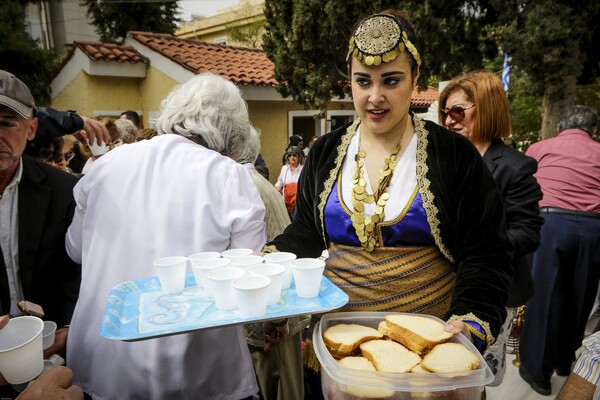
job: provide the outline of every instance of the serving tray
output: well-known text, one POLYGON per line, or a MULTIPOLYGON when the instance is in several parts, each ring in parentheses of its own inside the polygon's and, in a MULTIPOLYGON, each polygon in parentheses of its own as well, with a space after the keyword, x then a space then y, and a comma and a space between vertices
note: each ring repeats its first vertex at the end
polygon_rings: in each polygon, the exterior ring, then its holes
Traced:
POLYGON ((314 298, 302 298, 297 296, 294 284, 289 288, 282 290, 282 296, 277 304, 267 306, 266 315, 256 318, 242 318, 238 310, 222 311, 217 309, 213 297, 207 294, 204 288, 197 288, 193 273, 187 273, 185 290, 175 294, 169 294, 162 292, 158 276, 153 276, 124 282, 116 286, 111 290, 99 332, 104 338, 126 341, 136 341, 184 333, 199 330, 282 318, 314 313, 322 313, 344 306, 349 300, 348 296, 323 275, 319 295, 314 298))

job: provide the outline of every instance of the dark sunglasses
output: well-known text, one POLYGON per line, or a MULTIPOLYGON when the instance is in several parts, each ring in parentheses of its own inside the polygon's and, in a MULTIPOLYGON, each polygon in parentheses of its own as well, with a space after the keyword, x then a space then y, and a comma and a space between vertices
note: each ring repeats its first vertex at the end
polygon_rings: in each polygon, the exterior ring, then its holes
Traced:
POLYGON ((287 154, 288 159, 290 157, 299 157, 299 155, 297 154, 287 154))
POLYGON ((441 110, 441 114, 444 121, 446 120, 449 115, 454 121, 458 122, 462 121, 465 117, 465 111, 474 107, 475 107, 475 104, 472 105, 468 107, 464 107, 459 105, 452 106, 449 110, 448 108, 441 110))
POLYGON ((63 159, 67 162, 71 161, 74 157, 75 155, 73 151, 70 151, 64 154, 57 155, 56 157, 51 157, 49 161, 54 161, 52 162, 58 163, 63 161, 63 159))

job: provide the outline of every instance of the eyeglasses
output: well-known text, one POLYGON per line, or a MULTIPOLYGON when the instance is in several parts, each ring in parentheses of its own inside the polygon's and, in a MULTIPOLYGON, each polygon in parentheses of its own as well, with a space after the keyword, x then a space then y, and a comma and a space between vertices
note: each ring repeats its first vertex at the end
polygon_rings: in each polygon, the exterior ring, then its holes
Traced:
POLYGON ((475 104, 472 105, 468 107, 464 107, 459 105, 452 106, 449 110, 448 108, 441 110, 441 114, 444 121, 446 120, 449 115, 454 121, 458 122, 462 121, 465 117, 465 111, 470 109, 476 106, 475 104))
POLYGON ((59 163, 63 161, 68 162, 72 160, 75 156, 75 154, 73 151, 69 151, 69 152, 62 154, 55 156, 57 157, 52 157, 51 160, 52 161, 56 163, 59 163))
POLYGON ((299 155, 297 154, 289 154, 287 155, 288 159, 290 157, 299 157, 299 155))

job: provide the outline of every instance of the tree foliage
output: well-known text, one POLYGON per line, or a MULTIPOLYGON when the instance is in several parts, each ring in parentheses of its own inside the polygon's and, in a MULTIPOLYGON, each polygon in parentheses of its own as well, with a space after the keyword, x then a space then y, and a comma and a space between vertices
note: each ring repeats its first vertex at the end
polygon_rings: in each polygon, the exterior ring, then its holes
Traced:
POLYGON ((582 0, 575 2, 568 0, 490 0, 491 5, 501 10, 496 21, 488 27, 489 37, 511 55, 514 64, 530 76, 534 93, 543 96, 543 110, 542 137, 546 138, 554 135, 559 116, 569 107, 575 103, 575 83, 589 83, 594 81, 600 71, 600 53, 597 49, 597 41, 600 37, 600 28, 598 22, 600 18, 600 2, 593 0, 582 0))
MULTIPOLYGON (((462 72, 482 68, 486 59, 494 59, 500 51, 508 52, 512 58, 512 69, 527 81, 522 93, 530 102, 537 96, 537 101, 529 105, 513 96, 513 108, 526 111, 524 115, 515 115, 518 129, 528 129, 541 120, 541 130, 554 133, 558 116, 575 101, 575 84, 593 82, 600 74, 600 52, 596 49, 600 38, 600 3, 596 0, 439 0, 372 1, 352 0, 266 0, 265 13, 268 24, 263 47, 269 57, 275 64, 275 78, 281 83, 278 89, 283 96, 290 96, 301 103, 314 108, 324 109, 332 98, 347 93, 344 58, 349 37, 354 23, 366 15, 389 8, 404 9, 410 15, 420 37, 420 50, 422 61, 420 85, 450 79, 462 72), (541 117, 532 118, 535 109, 543 110, 541 117)), ((510 88, 514 93, 522 89, 518 88, 510 88)))
POLYGON ((496 51, 491 45, 481 41, 488 15, 482 12, 478 2, 452 0, 444 1, 426 1, 414 0, 402 2, 400 7, 397 1, 377 0, 366 2, 359 0, 332 0, 325 2, 317 0, 265 0, 265 14, 268 25, 263 41, 263 47, 269 57, 275 64, 275 77, 281 84, 278 89, 284 97, 290 96, 302 104, 324 110, 331 98, 343 96, 347 91, 345 80, 347 44, 354 24, 360 19, 374 12, 392 8, 401 8, 407 11, 415 26, 420 37, 420 51, 423 62, 419 84, 425 87, 430 76, 438 76, 447 79, 466 70, 483 67, 482 58, 496 51))
POLYGON ((57 62, 57 57, 54 52, 42 49, 29 35, 26 30, 25 19, 25 1, 1 1, 0 6, 0 68, 12 73, 28 85, 37 105, 47 105, 50 101, 50 94, 48 84, 49 78, 57 62))
POLYGON ((117 0, 84 0, 83 2, 87 7, 87 13, 96 27, 96 31, 100 36, 100 40, 104 42, 119 43, 123 41, 128 31, 145 31, 159 33, 173 33, 181 19, 178 15, 178 4, 174 1, 167 1, 139 0, 128 2, 117 0))

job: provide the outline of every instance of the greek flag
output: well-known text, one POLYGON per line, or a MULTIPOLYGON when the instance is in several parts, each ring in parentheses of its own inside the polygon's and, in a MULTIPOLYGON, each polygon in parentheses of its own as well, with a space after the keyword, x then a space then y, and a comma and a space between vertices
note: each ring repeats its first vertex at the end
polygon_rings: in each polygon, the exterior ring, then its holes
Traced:
POLYGON ((509 64, 508 64, 511 60, 507 53, 505 53, 504 56, 504 63, 502 73, 502 81, 504 88, 504 89, 507 93, 509 88, 510 74, 510 68, 509 64))

